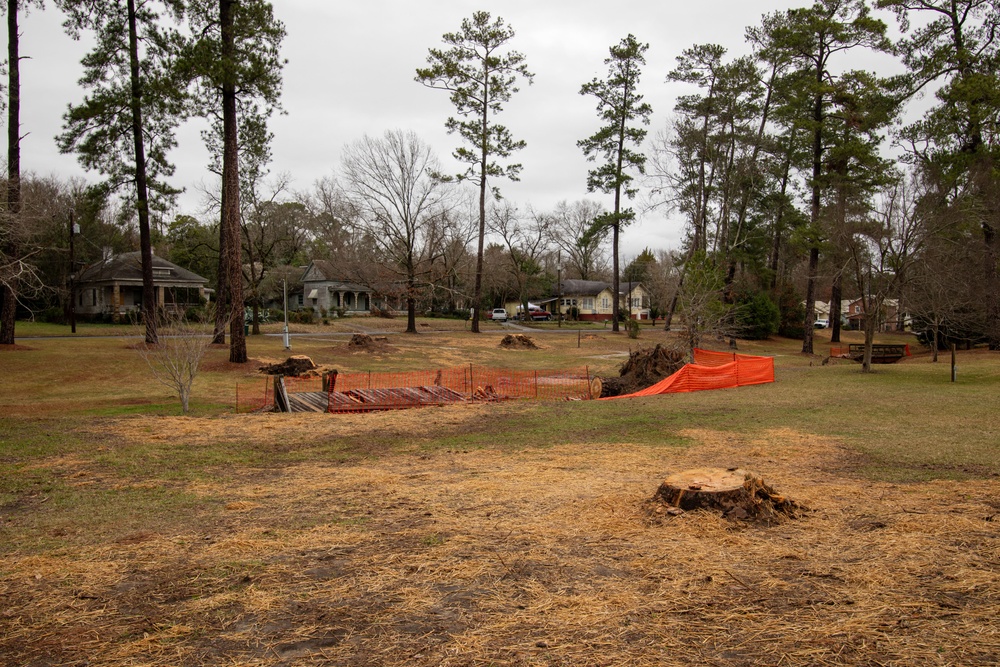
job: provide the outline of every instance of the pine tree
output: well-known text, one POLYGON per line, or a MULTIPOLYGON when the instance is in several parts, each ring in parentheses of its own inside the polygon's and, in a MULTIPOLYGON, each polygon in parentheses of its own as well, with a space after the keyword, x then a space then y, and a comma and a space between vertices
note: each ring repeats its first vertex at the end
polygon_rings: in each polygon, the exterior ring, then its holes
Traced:
MULTIPOLYGON (((479 186, 479 226, 475 281, 472 309, 472 332, 478 333, 482 291, 483 265, 488 180, 493 177, 503 177, 518 181, 521 165, 514 163, 503 165, 496 160, 509 158, 515 151, 524 148, 526 142, 515 139, 506 127, 496 122, 495 118, 518 89, 516 84, 519 77, 531 83, 533 78, 521 53, 504 49, 516 34, 499 16, 494 20, 489 13, 480 11, 462 22, 460 31, 442 36, 447 49, 430 49, 426 68, 417 68, 415 80, 428 87, 447 90, 460 118, 451 117, 445 122, 449 133, 457 132, 468 146, 460 146, 452 155, 469 166, 458 176, 459 180, 467 179, 479 186)), ((495 198, 499 198, 499 190, 495 185, 492 189, 495 198)))
POLYGON ((652 109, 637 89, 649 44, 641 44, 630 34, 617 45, 610 47, 610 56, 604 61, 608 68, 608 76, 605 80, 594 79, 582 86, 580 93, 598 98, 598 117, 605 123, 595 134, 578 142, 588 160, 595 161, 599 155, 605 160, 600 166, 589 171, 587 185, 589 192, 597 190, 614 195, 613 211, 597 218, 595 226, 610 228, 612 233, 613 295, 612 320, 613 331, 619 331, 619 240, 621 228, 634 221, 634 210, 622 208, 622 195, 631 199, 638 191, 629 185, 633 180, 630 170, 643 174, 646 156, 632 147, 641 145, 648 131, 633 124, 637 121, 647 126, 652 109))
POLYGON ((183 116, 183 86, 173 66, 178 42, 177 32, 166 22, 167 18, 179 19, 183 10, 182 0, 162 0, 137 4, 136 0, 95 3, 88 0, 56 0, 56 4, 67 14, 66 29, 72 37, 79 39, 85 30, 93 33, 96 45, 82 60, 85 72, 79 84, 91 92, 80 105, 71 106, 65 116, 65 132, 57 139, 62 153, 76 152, 82 165, 106 175, 104 186, 109 190, 127 189, 134 198, 138 218, 143 282, 142 312, 146 344, 156 344, 156 298, 153 281, 150 210, 156 203, 163 205, 178 193, 160 179, 173 174, 173 166, 167 161, 167 152, 175 145, 174 130, 183 116), (151 202, 150 192, 160 195, 160 202, 151 202))

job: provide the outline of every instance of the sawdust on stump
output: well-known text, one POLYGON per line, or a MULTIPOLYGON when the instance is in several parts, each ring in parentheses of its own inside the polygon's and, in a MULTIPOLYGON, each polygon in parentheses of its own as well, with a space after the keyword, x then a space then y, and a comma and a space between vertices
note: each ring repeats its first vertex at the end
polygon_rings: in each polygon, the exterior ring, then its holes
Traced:
POLYGON ((349 352, 364 352, 368 353, 389 352, 391 348, 388 343, 388 338, 383 336, 375 337, 365 334, 354 334, 345 346, 349 352))
POLYGON ((500 342, 499 347, 503 349, 539 349, 532 339, 522 334, 506 334, 500 342))
POLYGON ((657 383, 676 372, 686 364, 686 354, 680 350, 658 344, 652 348, 639 349, 630 353, 629 359, 622 365, 618 377, 601 377, 600 397, 617 396, 627 394, 644 389, 657 383))
POLYGON ((703 509, 721 513, 723 517, 734 520, 770 523, 797 516, 801 506, 777 492, 758 476, 743 469, 698 468, 672 474, 662 482, 653 499, 649 502, 651 519, 658 515, 678 515, 690 510, 703 509))
POLYGON ((306 376, 316 376, 318 367, 307 355, 293 355, 283 362, 260 367, 260 372, 272 375, 293 376, 297 377, 306 376))

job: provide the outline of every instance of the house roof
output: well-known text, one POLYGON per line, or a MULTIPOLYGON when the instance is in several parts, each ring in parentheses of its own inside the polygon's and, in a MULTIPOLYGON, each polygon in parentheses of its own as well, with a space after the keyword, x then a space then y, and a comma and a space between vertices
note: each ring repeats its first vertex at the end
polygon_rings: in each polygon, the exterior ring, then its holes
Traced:
POLYGON ((605 290, 612 288, 609 283, 601 281, 594 281, 574 279, 562 280, 562 293, 568 295, 596 295, 605 290))
MULTIPOLYGON (((115 255, 85 267, 76 278, 77 283, 99 283, 103 282, 142 283, 141 255, 139 250, 115 255)), ((153 254, 152 259, 154 285, 178 285, 201 286, 208 282, 207 279, 153 254)))
MULTIPOLYGON (((611 283, 600 281, 593 281, 574 279, 567 279, 562 282, 562 293, 568 295, 576 295, 595 296, 606 290, 610 291, 612 287, 611 283)), ((643 286, 638 282, 629 283, 626 281, 619 281, 619 295, 626 295, 631 291, 643 286)))
POLYGON ((315 283, 329 283, 327 287, 339 290, 362 292, 373 292, 371 288, 356 283, 346 282, 340 279, 333 263, 327 260, 312 260, 302 276, 303 288, 308 294, 310 290, 316 289, 315 283))

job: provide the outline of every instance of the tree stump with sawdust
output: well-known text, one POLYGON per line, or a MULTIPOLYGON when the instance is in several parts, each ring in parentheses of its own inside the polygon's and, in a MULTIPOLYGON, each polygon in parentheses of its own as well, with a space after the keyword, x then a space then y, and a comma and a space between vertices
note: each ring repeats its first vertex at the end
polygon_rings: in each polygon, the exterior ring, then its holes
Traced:
POLYGON ((663 481, 656 493, 656 499, 683 510, 705 509, 722 512, 723 516, 734 519, 770 519, 780 515, 793 516, 799 505, 779 494, 759 477, 742 469, 699 468, 672 474, 663 481))
POLYGON ((285 362, 264 366, 259 370, 263 373, 272 375, 295 376, 304 376, 313 374, 318 367, 308 356, 302 355, 292 355, 285 362))

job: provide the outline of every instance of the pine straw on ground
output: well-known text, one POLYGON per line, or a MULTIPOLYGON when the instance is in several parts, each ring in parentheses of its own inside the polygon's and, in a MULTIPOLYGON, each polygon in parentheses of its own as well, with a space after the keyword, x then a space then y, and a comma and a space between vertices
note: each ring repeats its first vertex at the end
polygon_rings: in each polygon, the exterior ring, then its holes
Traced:
POLYGON ((632 446, 564 446, 543 450, 416 453, 349 465, 303 464, 238 483, 198 482, 187 490, 220 500, 221 518, 212 533, 139 534, 96 548, 56 550, 41 556, 0 556, 0 655, 5 664, 193 665, 992 665, 1000 661, 1000 524, 993 521, 1000 481, 936 482, 918 485, 871 484, 851 477, 848 456, 835 442, 784 430, 754 440, 709 431, 685 433, 700 444, 685 450, 632 446), (771 528, 745 526, 699 510, 653 525, 642 508, 666 473, 704 465, 740 466, 754 471, 813 511, 771 528))

